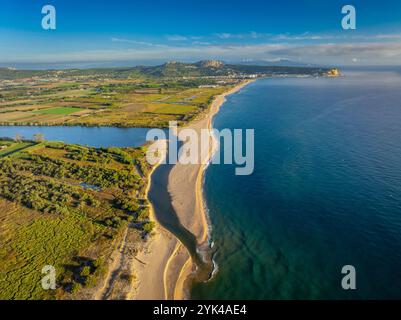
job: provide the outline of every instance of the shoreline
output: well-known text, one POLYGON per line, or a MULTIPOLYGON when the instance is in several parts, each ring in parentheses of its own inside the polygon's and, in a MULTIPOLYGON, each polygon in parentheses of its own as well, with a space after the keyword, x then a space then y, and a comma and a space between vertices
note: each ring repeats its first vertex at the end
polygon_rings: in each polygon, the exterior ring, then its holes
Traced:
MULTIPOLYGON (((127 229, 122 240, 112 252, 110 269, 108 273, 98 286, 92 291, 96 300, 113 298, 117 294, 112 287, 112 273, 123 267, 135 275, 134 281, 128 286, 121 287, 120 297, 125 296, 125 299, 150 300, 154 299, 163 300, 182 300, 188 298, 188 286, 187 279, 197 270, 187 249, 179 239, 159 223, 156 217, 152 203, 149 200, 149 212, 150 220, 156 223, 154 233, 147 243, 143 244, 136 254, 132 256, 124 250, 129 246, 130 241, 127 237, 127 229)), ((208 245, 209 230, 210 226, 204 200, 203 190, 204 174, 209 162, 217 148, 216 142, 212 133, 213 125, 213 118, 217 113, 226 100, 227 96, 237 92, 255 80, 247 80, 240 83, 219 95, 215 96, 207 111, 201 117, 183 127, 179 127, 178 131, 188 128, 194 129, 198 132, 203 129, 207 129, 209 134, 209 144, 200 153, 200 164, 194 165, 187 165, 175 164, 168 179, 167 187, 171 197, 171 203, 181 223, 195 236, 198 248, 204 245, 208 245), (173 184, 171 180, 184 181, 184 183, 173 184)), ((166 155, 166 149, 167 141, 158 141, 154 143, 162 143, 162 156, 158 163, 154 165, 148 176, 148 180, 145 192, 147 199, 151 186, 153 173, 159 166, 166 155)), ((42 127, 38 125, 30 125, 34 127, 42 127)))
MULTIPOLYGON (((166 280, 166 268, 177 250, 178 239, 162 226, 157 220, 152 203, 149 201, 149 214, 150 220, 155 222, 154 234, 137 255, 132 263, 132 269, 137 277, 135 283, 131 286, 129 294, 127 296, 127 300, 166 300, 168 296, 166 280)), ((157 164, 154 165, 148 176, 148 184, 146 190, 146 196, 149 200, 149 193, 152 182, 152 176, 154 172, 160 165, 166 156, 167 152, 167 141, 157 141, 153 144, 161 144, 162 154, 157 164)))
MULTIPOLYGON (((209 143, 207 150, 200 150, 201 159, 199 165, 183 165, 179 163, 174 166, 169 177, 168 188, 172 198, 172 204, 181 223, 196 236, 198 247, 208 245, 209 232, 210 226, 208 214, 205 206, 205 202, 203 191, 204 175, 209 162, 217 149, 217 141, 212 133, 213 125, 213 117, 219 112, 220 108, 226 101, 226 97, 237 92, 255 80, 248 80, 240 83, 229 90, 215 97, 208 110, 205 117, 185 127, 179 129, 191 128, 198 132, 203 129, 208 129, 209 133, 209 143)), ((189 299, 187 279, 196 271, 196 267, 191 258, 188 254, 187 260, 182 265, 175 285, 173 297, 177 300, 189 299)))

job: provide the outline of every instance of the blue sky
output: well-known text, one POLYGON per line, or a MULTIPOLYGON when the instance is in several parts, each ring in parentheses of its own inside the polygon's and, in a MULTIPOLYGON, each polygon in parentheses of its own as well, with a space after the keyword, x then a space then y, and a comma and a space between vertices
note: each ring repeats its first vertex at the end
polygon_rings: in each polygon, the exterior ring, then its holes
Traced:
POLYGON ((0 64, 33 63, 77 63, 100 65, 104 62, 114 64, 158 63, 168 60, 192 61, 211 58, 234 62, 258 60, 275 61, 287 59, 302 63, 341 65, 359 64, 364 65, 401 64, 401 1, 393 0, 372 1, 368 0, 359 1, 315 0, 298 1, 290 0, 271 1, 179 0, 126 1, 120 0, 107 1, 45 0, 0 0, 0 64), (41 7, 47 4, 54 5, 57 11, 57 30, 43 30, 41 26, 41 7), (341 26, 341 7, 346 4, 355 5, 357 16, 357 30, 343 30, 341 26))

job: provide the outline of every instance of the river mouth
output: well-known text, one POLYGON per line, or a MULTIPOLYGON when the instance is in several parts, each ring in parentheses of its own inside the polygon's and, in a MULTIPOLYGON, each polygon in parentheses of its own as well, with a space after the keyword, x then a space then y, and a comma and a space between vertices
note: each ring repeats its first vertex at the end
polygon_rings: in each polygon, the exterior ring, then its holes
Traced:
MULTIPOLYGON (((157 220, 161 225, 175 236, 187 249, 196 268, 195 272, 187 279, 186 286, 190 287, 195 283, 209 280, 212 274, 213 270, 212 254, 211 249, 208 243, 199 245, 195 236, 187 229, 182 225, 172 204, 172 199, 168 189, 168 179, 174 164, 165 163, 158 166, 151 175, 151 183, 148 194, 148 198, 152 205, 157 220)), ((168 159, 168 152, 166 156, 168 159)))

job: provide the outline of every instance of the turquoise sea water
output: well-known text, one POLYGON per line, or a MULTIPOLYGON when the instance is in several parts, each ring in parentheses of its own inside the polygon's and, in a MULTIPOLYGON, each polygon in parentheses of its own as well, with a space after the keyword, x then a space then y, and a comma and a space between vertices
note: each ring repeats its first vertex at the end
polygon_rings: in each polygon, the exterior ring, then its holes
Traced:
POLYGON ((211 281, 195 285, 192 290, 193 299, 322 299, 401 298, 401 74, 394 72, 346 72, 345 78, 327 79, 267 79, 259 80, 230 96, 215 118, 215 128, 255 128, 255 170, 252 176, 234 176, 234 165, 211 165, 207 170, 205 180, 205 196, 211 220, 214 257, 219 269, 211 281), (353 265, 356 269, 356 290, 346 291, 341 288, 341 270, 344 265, 353 265))

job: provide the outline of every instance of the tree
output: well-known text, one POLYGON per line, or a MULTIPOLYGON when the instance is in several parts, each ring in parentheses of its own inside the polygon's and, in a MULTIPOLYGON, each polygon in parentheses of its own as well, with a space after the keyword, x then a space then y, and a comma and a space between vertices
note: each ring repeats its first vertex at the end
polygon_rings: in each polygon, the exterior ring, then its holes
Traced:
POLYGON ((23 138, 22 135, 21 135, 17 133, 15 136, 14 140, 16 141, 14 142, 21 142, 22 138, 23 138))
POLYGON ((40 133, 35 134, 33 135, 35 143, 36 142, 43 142, 44 140, 44 135, 40 133))
POLYGON ((86 277, 90 275, 91 273, 90 267, 88 266, 84 266, 81 271, 80 275, 83 277, 86 277))
POLYGON ((155 222, 151 221, 149 222, 144 224, 143 227, 144 232, 148 233, 148 234, 152 232, 152 231, 155 226, 155 222))
POLYGON ((79 291, 82 287, 79 283, 74 282, 71 286, 71 293, 75 293, 79 291))

